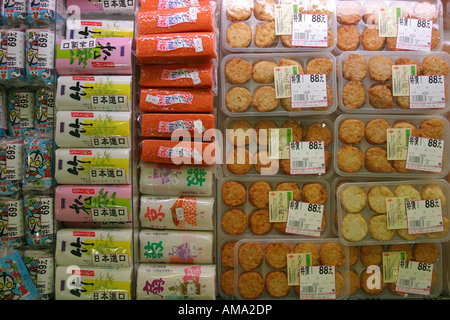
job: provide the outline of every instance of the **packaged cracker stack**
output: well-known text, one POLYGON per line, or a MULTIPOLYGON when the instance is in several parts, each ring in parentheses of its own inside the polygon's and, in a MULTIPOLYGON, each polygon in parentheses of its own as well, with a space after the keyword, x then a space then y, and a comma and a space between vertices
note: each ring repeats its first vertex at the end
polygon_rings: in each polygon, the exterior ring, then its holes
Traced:
POLYGON ((213 1, 142 1, 137 17, 136 55, 140 69, 139 87, 138 124, 141 138, 140 147, 140 212, 139 253, 140 265, 138 271, 137 300, 171 299, 216 299, 214 254, 215 243, 214 230, 215 203, 214 196, 214 181, 216 112, 214 103, 217 92, 216 73, 218 45, 217 15, 220 3, 213 1), (159 290, 152 290, 157 282, 156 272, 164 272, 167 283, 159 290), (156 267, 157 262, 164 266, 156 267), (175 282, 182 282, 177 287, 175 282), (192 275, 199 274, 199 278, 192 275))
POLYGON ((133 245, 133 176, 132 153, 134 134, 132 130, 133 102, 132 74, 134 66, 132 56, 134 33, 134 1, 102 1, 94 5, 89 1, 67 1, 70 16, 65 23, 64 38, 58 41, 56 47, 56 67, 58 74, 56 100, 55 143, 57 148, 55 152, 55 177, 57 185, 55 191, 55 216, 61 227, 57 233, 55 280, 57 300, 129 300, 133 298, 131 284, 134 260, 133 245))
POLYGON ((448 112, 447 98, 450 56, 442 50, 444 32, 443 21, 444 10, 440 1, 380 1, 338 1, 337 6, 337 46, 334 53, 338 55, 339 109, 343 113, 336 118, 334 127, 335 145, 334 168, 338 176, 332 181, 336 204, 334 231, 354 256, 350 264, 350 279, 357 279, 351 285, 350 299, 426 299, 440 296, 443 288, 445 276, 443 243, 448 241, 448 182, 444 179, 448 174, 449 149, 445 146, 449 123, 444 114, 448 112))

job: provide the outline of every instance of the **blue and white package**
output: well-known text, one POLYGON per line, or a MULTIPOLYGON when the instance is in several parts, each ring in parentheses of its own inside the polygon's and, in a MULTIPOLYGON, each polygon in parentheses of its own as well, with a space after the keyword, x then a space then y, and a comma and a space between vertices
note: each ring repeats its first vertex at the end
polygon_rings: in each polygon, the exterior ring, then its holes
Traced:
POLYGON ((28 270, 19 252, 15 250, 14 252, 6 256, 0 258, 0 282, 3 286, 0 286, 0 300, 30 300, 37 299, 39 295, 38 291, 28 270))
POLYGON ((54 91, 51 89, 44 89, 37 90, 36 95, 35 112, 34 129, 44 133, 52 131, 54 126, 54 103, 55 105, 54 91))
POLYGON ((19 137, 24 136, 26 132, 32 130, 34 126, 35 96, 34 92, 26 90, 27 91, 8 91, 8 105, 7 109, 8 115, 8 130, 10 136, 19 137))
POLYGON ((55 229, 54 206, 54 199, 52 193, 41 193, 27 192, 24 196, 25 232, 27 244, 31 246, 48 246, 53 244, 55 240, 55 229))
POLYGON ((0 29, 0 81, 21 80, 25 80, 26 75, 25 60, 25 32, 17 29, 0 29))
POLYGON ((58 17, 65 17, 65 1, 55 0, 27 0, 27 17, 28 21, 33 25, 35 21, 38 24, 55 23, 58 17))
POLYGON ((24 162, 23 153, 24 143, 22 138, 4 137, 6 138, 0 139, 0 195, 11 195, 21 190, 24 176, 24 162))
POLYGON ((25 233, 24 220, 23 203, 23 199, 17 197, 11 198, 12 197, 6 198, 4 197, 0 198, 0 246, 4 246, 10 248, 17 248, 21 247, 25 245, 25 233))
POLYGON ((2 137, 6 136, 7 130, 8 129, 7 122, 7 94, 4 90, 0 90, 0 137, 2 137))
POLYGON ((54 254, 51 250, 39 249, 40 250, 33 249, 29 249, 24 251, 23 256, 23 260, 35 284, 38 291, 40 300, 53 300, 55 297, 54 278, 55 262, 54 254))
POLYGON ((23 189, 32 189, 36 190, 43 189, 53 186, 53 161, 52 157, 53 153, 53 142, 52 135, 48 134, 36 133, 24 138, 24 172, 23 189))
POLYGON ((1 13, 1 17, 5 23, 12 22, 25 22, 27 18, 27 0, 2 0, 1 13))
POLYGON ((29 81, 43 81, 46 83, 54 83, 56 78, 55 73, 54 61, 55 43, 55 33, 49 30, 37 28, 33 28, 31 29, 27 29, 26 34, 26 79, 29 81))

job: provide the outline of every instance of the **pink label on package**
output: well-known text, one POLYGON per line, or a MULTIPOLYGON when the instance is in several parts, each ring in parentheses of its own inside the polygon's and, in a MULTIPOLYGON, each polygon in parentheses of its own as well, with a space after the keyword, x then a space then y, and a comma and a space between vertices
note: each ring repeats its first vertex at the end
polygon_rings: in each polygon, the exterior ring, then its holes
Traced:
POLYGON ((184 69, 170 70, 164 69, 160 76, 161 80, 175 80, 185 78, 194 78, 196 75, 198 78, 198 69, 190 68, 182 68, 184 69))
POLYGON ((177 93, 179 94, 165 95, 159 95, 159 94, 155 96, 157 99, 157 105, 164 105, 164 106, 176 104, 192 104, 194 96, 192 94, 188 93, 177 93))
POLYGON ((158 127, 158 132, 164 133, 173 132, 177 130, 192 130, 195 126, 195 120, 189 119, 187 120, 182 120, 169 122, 165 121, 160 121, 158 127))
POLYGON ((181 38, 168 40, 164 39, 158 40, 157 45, 157 50, 160 51, 169 51, 176 50, 182 48, 196 48, 194 40, 197 39, 194 37, 179 37, 181 38))
POLYGON ((114 222, 131 221, 131 204, 132 192, 131 185, 117 186, 102 186, 64 185, 56 187, 55 198, 55 216, 57 221, 74 222, 114 222))
POLYGON ((195 6, 199 6, 199 1, 197 0, 158 0, 158 9, 170 9, 188 7, 195 6))
POLYGON ((77 48, 73 49, 63 47, 65 44, 60 41, 58 42, 56 58, 56 68, 59 75, 101 75, 105 74, 120 75, 132 75, 131 53, 132 47, 132 38, 124 37, 116 37, 114 38, 97 38, 95 47, 90 48, 81 44, 82 38, 77 44, 77 48))

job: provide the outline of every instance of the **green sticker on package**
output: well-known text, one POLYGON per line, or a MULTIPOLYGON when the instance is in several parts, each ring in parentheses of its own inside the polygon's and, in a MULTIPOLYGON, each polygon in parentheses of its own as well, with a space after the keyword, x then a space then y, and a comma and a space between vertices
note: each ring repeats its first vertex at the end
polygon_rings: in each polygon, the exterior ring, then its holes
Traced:
POLYGON ((299 284, 299 270, 300 266, 312 266, 311 255, 310 253, 290 253, 288 254, 287 255, 287 269, 288 285, 291 286, 298 286, 299 284))
POLYGON ((390 197, 386 199, 387 226, 388 229, 406 229, 408 226, 407 222, 406 209, 406 202, 411 200, 409 197, 390 197))
POLYGON ((405 128, 388 128, 387 131, 387 160, 407 160, 408 146, 409 137, 411 136, 411 129, 405 128))
POLYGON ((276 222, 286 222, 288 213, 289 204, 293 197, 293 191, 269 191, 269 219, 271 223, 276 222))
POLYGON ((277 128, 268 130, 269 152, 269 159, 290 159, 290 152, 289 147, 292 140, 292 128, 277 128))
POLYGON ((406 252, 404 251, 400 251, 398 252, 383 252, 382 266, 383 268, 383 281, 386 283, 395 283, 397 280, 399 265, 400 260, 406 260, 406 252))

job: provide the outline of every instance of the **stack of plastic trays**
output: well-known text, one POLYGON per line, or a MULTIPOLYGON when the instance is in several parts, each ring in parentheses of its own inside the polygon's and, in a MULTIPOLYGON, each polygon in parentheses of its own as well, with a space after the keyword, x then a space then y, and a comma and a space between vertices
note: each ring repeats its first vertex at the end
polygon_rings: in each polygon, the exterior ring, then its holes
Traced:
POLYGON ((56 67, 59 77, 57 82, 55 142, 57 147, 55 154, 55 178, 57 183, 55 200, 56 218, 62 227, 57 231, 56 259, 57 266, 55 276, 56 300, 131 300, 134 294, 132 285, 134 257, 133 246, 133 185, 132 149, 134 140, 132 121, 133 92, 132 87, 133 63, 132 54, 134 34, 134 1, 126 1, 110 7, 107 1, 92 6, 90 1, 67 2, 68 11, 71 15, 65 24, 64 37, 56 46, 56 67))
POLYGON ((140 144, 140 202, 139 263, 136 294, 138 300, 183 299, 203 300, 216 298, 215 236, 214 232, 215 214, 214 187, 216 118, 214 104, 217 88, 216 80, 218 49, 218 15, 220 2, 212 1, 187 2, 173 1, 142 1, 140 9, 136 16, 136 55, 140 70, 138 94, 140 99, 136 106, 139 114, 137 125, 141 139, 140 144))
MULTIPOLYGON (((1 108, 0 130, 1 140, 1 218, 3 227, 1 234, 0 245, 19 250, 32 278, 40 299, 54 299, 54 251, 56 227, 54 213, 54 198, 53 145, 55 76, 54 55, 54 45, 57 38, 57 31, 65 12, 64 6, 53 3, 47 6, 30 1, 3 2, 1 6, 1 18, 3 23, 0 31, 2 42, 2 55, 0 64, 1 108)), ((20 292, 12 292, 13 295, 20 295, 20 292)))
POLYGON ((335 232, 350 249, 350 299, 427 299, 439 297, 445 283, 443 269, 444 255, 442 243, 448 241, 448 211, 446 201, 448 194, 448 183, 443 179, 448 173, 448 149, 446 145, 449 123, 442 115, 448 111, 446 99, 449 83, 449 55, 441 51, 443 35, 443 10, 441 1, 419 1, 338 1, 337 6, 337 45, 334 53, 338 54, 339 108, 343 113, 335 121, 334 169, 337 175, 332 188, 336 203, 334 224, 335 232), (413 270, 420 268, 423 272, 413 276, 405 270, 406 266, 413 270), (427 90, 420 86, 422 80, 427 82, 427 90), (396 140, 395 135, 404 135, 404 139, 396 140), (425 208, 421 214, 417 213, 421 207, 425 208))

